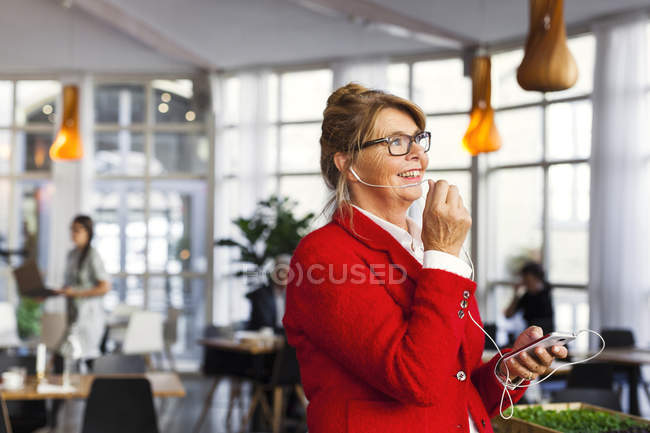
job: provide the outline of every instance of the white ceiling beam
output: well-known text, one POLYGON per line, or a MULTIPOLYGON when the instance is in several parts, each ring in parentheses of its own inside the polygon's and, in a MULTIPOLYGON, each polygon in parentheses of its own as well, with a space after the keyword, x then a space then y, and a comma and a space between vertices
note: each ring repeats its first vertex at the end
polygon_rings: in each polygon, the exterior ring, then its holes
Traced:
POLYGON ((142 43, 171 58, 189 63, 201 68, 212 70, 218 69, 217 65, 197 52, 188 47, 183 45, 143 19, 135 16, 109 0, 64 0, 63 5, 77 7, 127 34, 142 43))
POLYGON ((368 27, 377 29, 399 37, 410 37, 434 46, 455 49, 460 49, 464 47, 477 45, 478 41, 436 26, 428 22, 411 17, 368 0, 288 0, 314 11, 330 16, 343 15, 368 27))

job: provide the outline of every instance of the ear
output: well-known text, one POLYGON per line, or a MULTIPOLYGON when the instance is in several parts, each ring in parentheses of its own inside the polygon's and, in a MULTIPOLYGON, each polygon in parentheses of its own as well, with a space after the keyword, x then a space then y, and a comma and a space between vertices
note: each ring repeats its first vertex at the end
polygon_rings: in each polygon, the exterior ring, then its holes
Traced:
POLYGON ((349 155, 343 152, 336 152, 333 157, 334 162, 339 172, 346 176, 348 181, 353 181, 351 182, 357 181, 348 169, 344 174, 343 171, 349 159, 349 155))

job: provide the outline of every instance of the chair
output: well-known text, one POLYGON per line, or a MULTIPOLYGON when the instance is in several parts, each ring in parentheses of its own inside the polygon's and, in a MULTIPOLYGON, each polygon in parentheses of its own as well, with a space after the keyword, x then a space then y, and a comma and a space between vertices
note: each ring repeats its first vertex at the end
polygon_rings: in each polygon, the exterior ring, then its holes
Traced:
MULTIPOLYGON (((241 394, 242 382, 242 377, 246 377, 246 373, 250 366, 250 357, 245 354, 235 353, 228 353, 206 347, 204 350, 204 354, 202 366, 202 375, 215 377, 205 397, 202 411, 193 428, 193 433, 199 433, 212 404, 214 394, 220 381, 224 378, 230 378, 230 392, 226 418, 226 425, 231 423, 232 413, 236 400, 243 412, 242 392, 241 394)), ((232 325, 219 327, 211 325, 206 327, 203 334, 204 338, 220 337, 227 338, 231 338, 235 330, 243 328, 243 323, 236 323, 232 325)))
POLYGON ((0 348, 9 348, 21 346, 21 341, 18 335, 17 322, 15 310, 12 304, 8 302, 0 302, 0 348))
POLYGON ((94 360, 93 369, 93 374, 118 374, 122 373, 131 374, 142 374, 146 372, 146 363, 143 357, 138 355, 127 355, 111 354, 99 357, 94 360))
MULTIPOLYGON (((497 338, 497 327, 495 323, 485 323, 483 328, 492 339, 496 342, 497 338)), ((494 346, 487 336, 485 337, 485 341, 484 348, 487 350, 493 350, 494 346)))
POLYGON ((11 423, 10 422, 7 407, 4 400, 0 395, 0 433, 12 433, 11 423))
MULTIPOLYGON (((35 401, 10 401, 5 403, 8 416, 11 422, 13 433, 30 432, 47 425, 48 417, 45 401, 33 400, 35 401)), ((36 375, 36 358, 34 355, 24 356, 0 354, 0 372, 3 372, 14 366, 26 368, 28 375, 36 375)))
POLYGON ((635 340, 634 335, 632 331, 628 329, 619 328, 601 329, 601 335, 605 341, 606 347, 611 348, 616 348, 635 347, 635 340))
MULTIPOLYGON (((133 354, 144 355, 148 356, 155 353, 162 353, 164 349, 163 328, 164 317, 161 313, 148 311, 136 311, 130 317, 122 350, 123 353, 128 355, 133 354)), ((151 358, 147 358, 149 362, 151 358)))
POLYGON ((258 403, 261 404, 264 414, 271 424, 273 433, 278 433, 283 430, 284 418, 285 400, 287 396, 286 391, 295 390, 300 399, 303 406, 306 410, 307 402, 301 383, 300 372, 295 350, 285 339, 284 343, 277 355, 274 362, 272 374, 269 383, 257 381, 255 384, 255 391, 248 412, 244 417, 242 421, 241 430, 243 432, 254 413, 258 403), (269 391, 273 391, 273 413, 271 414, 270 406, 266 396, 269 391))
POLYGON ((51 313, 43 312, 41 319, 41 333, 40 342, 46 345, 47 349, 52 350, 56 350, 65 334, 66 328, 67 327, 65 314, 61 313, 51 313))
MULTIPOLYGON (((634 334, 632 330, 623 328, 610 328, 601 330, 601 335, 605 341, 606 347, 609 348, 634 348, 636 344, 634 334)), ((639 366, 636 373, 639 378, 639 382, 642 386, 649 400, 650 400, 650 383, 645 381, 642 375, 642 372, 639 366)), ((614 375, 617 380, 624 380, 617 375, 614 375)))
POLYGON ((616 391, 593 388, 576 388, 570 389, 569 388, 558 391, 552 393, 552 402, 582 402, 606 408, 617 411, 621 411, 621 406, 619 398, 616 391))
POLYGON ((176 371, 175 360, 172 351, 172 346, 177 342, 177 337, 178 319, 182 313, 182 309, 168 308, 166 320, 164 324, 163 334, 165 355, 169 361, 172 371, 176 371))
POLYGON ((126 332, 131 315, 138 311, 142 311, 141 307, 121 303, 121 304, 116 305, 109 315, 107 322, 107 332, 106 339, 114 342, 117 347, 122 347, 125 337, 126 332))
POLYGON ((614 367, 610 364, 593 362, 595 363, 578 364, 573 366, 568 376, 567 383, 567 388, 593 388, 609 390, 613 390, 614 378, 614 367))
POLYGON ((154 407, 151 386, 148 380, 141 378, 96 378, 93 382, 84 413, 82 433, 159 433, 156 413, 154 407))

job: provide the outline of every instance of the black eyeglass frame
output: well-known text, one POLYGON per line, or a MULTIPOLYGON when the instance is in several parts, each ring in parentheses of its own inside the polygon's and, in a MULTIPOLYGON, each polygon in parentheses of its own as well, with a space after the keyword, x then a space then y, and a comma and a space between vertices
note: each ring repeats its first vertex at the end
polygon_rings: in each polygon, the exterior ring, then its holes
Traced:
POLYGON ((388 144, 388 150, 390 155, 395 156, 400 156, 407 155, 411 150, 412 143, 415 142, 419 145, 420 142, 425 136, 428 140, 428 144, 424 151, 424 152, 428 152, 430 148, 431 144, 431 132, 427 131, 422 131, 412 136, 405 134, 394 135, 368 141, 360 145, 360 150, 373 145, 379 144, 384 142, 388 144), (403 136, 410 138, 409 143, 405 152, 404 153, 394 154, 391 150, 392 147, 391 142, 403 136))

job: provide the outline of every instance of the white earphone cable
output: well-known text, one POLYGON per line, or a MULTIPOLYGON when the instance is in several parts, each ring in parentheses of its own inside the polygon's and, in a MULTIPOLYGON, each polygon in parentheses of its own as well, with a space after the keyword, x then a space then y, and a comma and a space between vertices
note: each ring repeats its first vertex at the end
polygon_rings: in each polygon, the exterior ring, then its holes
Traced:
MULTIPOLYGON (((514 414, 514 404, 508 389, 513 390, 519 388, 527 388, 531 386, 540 384, 551 377, 556 371, 569 366, 587 362, 595 358, 601 354, 605 348, 605 342, 602 336, 598 333, 592 330, 586 329, 580 330, 573 335, 577 337, 583 333, 591 333, 599 337, 602 343, 600 350, 596 353, 582 360, 564 364, 554 369, 542 379, 535 382, 530 382, 526 385, 510 383, 510 373, 506 362, 504 364, 506 371, 506 377, 505 382, 498 373, 498 369, 500 362, 505 356, 501 351, 499 347, 495 341, 479 323, 473 318, 472 313, 468 311, 471 320, 488 338, 497 350, 500 357, 499 361, 495 364, 494 373, 498 381, 502 384, 503 388, 499 407, 500 416, 506 420, 510 419, 514 414), (504 399, 507 394, 510 403, 509 408, 511 409, 509 415, 504 415, 503 407, 504 399)), ((468 260, 472 270, 471 278, 473 281, 474 275, 474 266, 470 256, 464 247, 462 249, 465 255, 468 260)))

